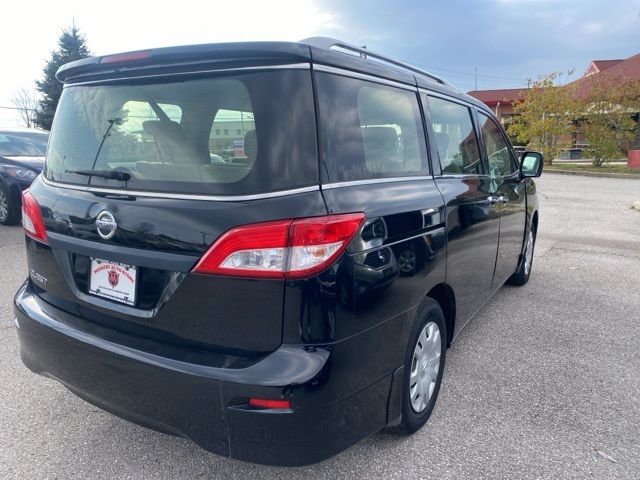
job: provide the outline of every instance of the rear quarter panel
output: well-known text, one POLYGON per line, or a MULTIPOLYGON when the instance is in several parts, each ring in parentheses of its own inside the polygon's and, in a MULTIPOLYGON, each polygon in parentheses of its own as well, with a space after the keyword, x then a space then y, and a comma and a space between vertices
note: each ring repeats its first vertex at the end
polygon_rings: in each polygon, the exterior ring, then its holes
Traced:
POLYGON ((324 189, 323 194, 330 213, 365 212, 366 222, 338 262, 317 277, 301 281, 288 281, 285 289, 283 342, 334 346, 334 363, 350 368, 336 368, 331 374, 336 381, 331 384, 346 386, 352 393, 402 366, 407 341, 417 307, 432 287, 444 281, 446 264, 444 214, 441 194, 432 179, 397 181, 324 189))

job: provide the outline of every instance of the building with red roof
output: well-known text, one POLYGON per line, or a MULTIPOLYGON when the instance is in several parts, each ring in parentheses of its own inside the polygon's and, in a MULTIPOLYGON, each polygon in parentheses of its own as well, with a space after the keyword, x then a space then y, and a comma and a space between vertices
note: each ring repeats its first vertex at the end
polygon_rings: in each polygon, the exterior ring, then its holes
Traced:
POLYGON ((504 89, 482 90, 471 91, 467 93, 490 107, 503 125, 508 124, 513 113, 513 105, 523 100, 526 89, 520 88, 514 89, 504 89))
POLYGON ((607 81, 619 83, 623 83, 634 80, 640 80, 640 53, 623 60, 597 61, 592 61, 584 76, 570 84, 575 86, 577 97, 583 97, 588 95, 594 79, 600 76, 605 76, 607 81), (598 69, 597 73, 593 69, 598 69))
MULTIPOLYGON (((594 60, 590 63, 582 77, 570 83, 576 90, 576 94, 578 98, 587 96, 596 78, 605 77, 607 82, 624 83, 630 81, 640 81, 640 53, 624 59, 600 60, 594 60)), ((525 88, 510 89, 480 90, 467 92, 472 96, 481 101, 491 108, 503 125, 508 124, 513 114, 513 106, 524 99, 525 88)), ((574 146, 584 146, 584 140, 580 132, 574 132, 573 139, 574 146)))
POLYGON ((585 71, 583 76, 587 76, 599 73, 624 61, 624 59, 615 59, 613 60, 593 60, 589 65, 585 71))

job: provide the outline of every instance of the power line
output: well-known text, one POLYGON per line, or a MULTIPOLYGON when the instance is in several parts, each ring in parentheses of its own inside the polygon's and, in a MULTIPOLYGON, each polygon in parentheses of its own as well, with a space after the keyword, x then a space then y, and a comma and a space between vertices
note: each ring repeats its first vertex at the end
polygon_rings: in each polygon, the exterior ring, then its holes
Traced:
POLYGON ((23 111, 25 110, 34 111, 35 113, 36 109, 28 108, 11 107, 7 106, 0 106, 0 109, 5 109, 23 111))
POLYGON ((472 72, 467 72, 452 70, 444 68, 431 66, 427 65, 417 65, 431 70, 435 70, 458 76, 463 76, 473 78, 477 77, 480 78, 494 80, 514 81, 517 82, 526 83, 527 79, 522 78, 508 77, 484 74, 472 72))
POLYGON ((513 81, 523 83, 523 84, 527 82, 527 79, 522 78, 510 77, 495 75, 485 74, 473 72, 456 70, 444 67, 441 67, 413 62, 408 62, 413 65, 430 70, 433 70, 446 73, 455 76, 461 76, 473 78, 477 77, 483 79, 496 80, 513 81))
MULTIPOLYGON (((526 85, 528 81, 524 80, 499 80, 483 78, 479 73, 478 76, 478 81, 482 81, 503 84, 513 84, 515 83, 519 85, 526 85)), ((475 75, 471 74, 470 76, 466 75, 456 74, 446 74, 446 78, 458 78, 462 80, 474 83, 474 79, 475 75)))

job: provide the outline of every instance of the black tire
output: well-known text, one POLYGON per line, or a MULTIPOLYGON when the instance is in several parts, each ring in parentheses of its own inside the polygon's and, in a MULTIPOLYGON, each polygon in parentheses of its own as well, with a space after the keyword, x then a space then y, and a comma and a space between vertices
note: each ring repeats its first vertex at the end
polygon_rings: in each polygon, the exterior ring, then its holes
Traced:
POLYGON ((0 182, 0 224, 8 226, 17 224, 20 220, 21 214, 19 206, 12 196, 9 188, 0 182))
POLYGON ((530 245, 531 251, 530 261, 527 269, 527 250, 529 247, 529 242, 525 243, 525 245, 518 269, 507 281, 508 284, 516 286, 521 286, 526 284, 529 280, 532 270, 536 239, 537 237, 537 229, 535 224, 532 224, 527 236, 532 235, 532 241, 530 245))
POLYGON ((398 433, 408 435, 417 431, 427 422, 434 408, 442 381, 445 364, 447 345, 448 341, 445 318, 439 304, 434 300, 428 297, 420 304, 408 343, 405 358, 403 384, 402 413, 401 424, 392 430, 398 433), (412 406, 410 395, 410 377, 414 359, 414 352, 421 333, 425 326, 432 322, 438 326, 440 337, 440 362, 434 388, 424 410, 417 412, 412 406))

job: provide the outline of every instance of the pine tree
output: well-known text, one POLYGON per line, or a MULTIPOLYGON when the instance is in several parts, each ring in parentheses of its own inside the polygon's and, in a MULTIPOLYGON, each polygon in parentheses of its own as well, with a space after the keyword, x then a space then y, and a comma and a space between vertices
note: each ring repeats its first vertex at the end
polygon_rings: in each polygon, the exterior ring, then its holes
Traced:
POLYGON ((35 113, 35 124, 45 130, 50 130, 54 114, 58 104, 62 91, 62 85, 55 77, 57 70, 64 64, 87 57, 91 55, 84 36, 74 24, 71 28, 63 30, 59 38, 57 50, 53 51, 43 70, 43 79, 36 81, 36 88, 42 95, 35 113))

